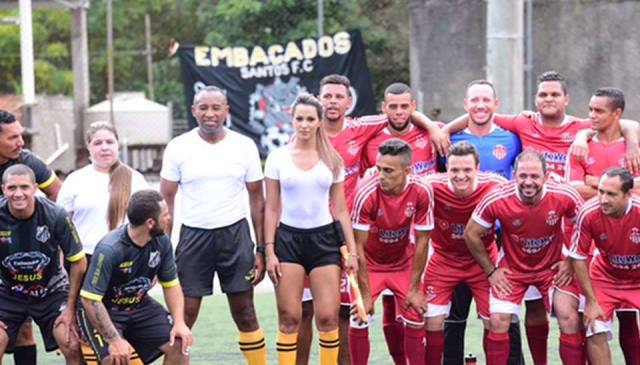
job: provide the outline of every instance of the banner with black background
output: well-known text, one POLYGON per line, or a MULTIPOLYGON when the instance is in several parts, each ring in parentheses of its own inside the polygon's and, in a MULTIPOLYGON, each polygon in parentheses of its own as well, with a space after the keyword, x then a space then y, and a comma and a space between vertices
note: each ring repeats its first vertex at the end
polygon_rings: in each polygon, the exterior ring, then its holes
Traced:
POLYGON ((219 87, 226 92, 231 111, 227 124, 230 128, 254 139, 260 151, 264 155, 286 142, 292 132, 290 106, 300 92, 307 92, 317 95, 321 78, 332 73, 344 75, 351 80, 354 105, 349 115, 358 116, 376 113, 376 108, 361 33, 357 31, 342 32, 317 38, 310 38, 265 46, 218 48, 214 46, 181 46, 178 50, 181 66, 190 128, 196 127, 197 123, 190 112, 194 94, 197 90, 210 85, 219 87))

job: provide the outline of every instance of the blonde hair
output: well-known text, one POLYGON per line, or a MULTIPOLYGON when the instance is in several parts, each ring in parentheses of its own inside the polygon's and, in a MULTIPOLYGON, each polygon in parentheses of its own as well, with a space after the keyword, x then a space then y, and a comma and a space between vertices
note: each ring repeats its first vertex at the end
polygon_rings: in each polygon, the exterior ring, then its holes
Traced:
MULTIPOLYGON (((323 127, 317 129, 316 138, 316 148, 320 159, 331 171, 334 179, 338 178, 343 168, 343 160, 331 144, 323 127)), ((317 111, 318 119, 321 120, 323 116, 323 108, 321 103, 311 94, 305 93, 298 95, 292 106, 292 116, 295 115, 296 108, 300 105, 306 105, 314 107, 317 111)), ((292 139, 295 139, 295 134, 292 139)))
MULTIPOLYGON (((109 183, 108 187, 109 193, 109 198, 107 214, 107 222, 109 230, 113 230, 121 224, 126 216, 128 202, 131 194, 132 169, 117 159, 114 164, 109 169, 109 183)), ((116 140, 120 141, 116 129, 109 122, 99 121, 90 124, 86 132, 85 139, 87 146, 91 143, 95 134, 101 130, 105 130, 113 134, 116 140)))

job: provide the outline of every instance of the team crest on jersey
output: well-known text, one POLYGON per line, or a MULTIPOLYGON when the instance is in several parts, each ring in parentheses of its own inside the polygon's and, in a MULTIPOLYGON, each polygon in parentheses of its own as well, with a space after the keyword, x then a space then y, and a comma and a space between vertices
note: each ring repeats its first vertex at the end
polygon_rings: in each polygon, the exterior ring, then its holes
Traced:
POLYGON ((0 231, 0 244, 11 244, 12 242, 11 233, 12 235, 11 231, 0 231))
POLYGON ((512 223, 513 226, 516 227, 520 227, 522 224, 521 220, 516 218, 512 223))
POLYGON ((596 161, 594 157, 589 157, 586 159, 586 163, 587 165, 591 165, 595 164, 596 161))
POLYGON ((377 209, 376 216, 379 217, 383 216, 383 212, 382 209, 377 209))
POLYGON ((409 202, 406 207, 405 210, 405 216, 409 218, 410 218, 415 214, 416 210, 415 205, 414 207, 413 203, 409 202))
POLYGON ((556 211, 552 210, 548 212, 548 214, 546 220, 547 225, 551 226, 555 226, 559 219, 559 217, 556 211))
POLYGON ((608 240, 608 237, 606 233, 601 233, 599 237, 600 241, 604 241, 608 240))
POLYGON ((353 141, 349 141, 347 145, 347 151, 350 155, 354 156, 358 154, 360 150, 357 144, 353 141))
POLYGON ((427 286, 425 291, 425 299, 427 302, 431 302, 436 296, 436 294, 435 290, 433 286, 427 286))
POLYGON ((507 151, 506 147, 500 144, 496 144, 498 145, 495 145, 492 151, 492 155, 498 160, 503 160, 506 156, 507 155, 507 151))
POLYGON ((633 227, 631 230, 630 239, 634 244, 640 244, 640 231, 637 227, 633 227))
POLYGON ((50 237, 50 233, 47 226, 38 226, 36 229, 36 234, 35 236, 36 240, 40 241, 40 242, 44 243, 48 241, 50 237))
POLYGON ((574 136, 574 135, 568 132, 563 132, 560 137, 563 143, 571 144, 573 142, 574 136))
POLYGON ((148 266, 151 268, 154 268, 158 266, 160 262, 160 252, 158 251, 152 251, 149 256, 148 266))
POLYGON ((423 149, 427 146, 427 142, 423 137, 419 137, 414 143, 414 146, 418 149, 423 149))
POLYGON ((439 220, 438 223, 442 230, 446 230, 448 229, 450 225, 449 224, 446 220, 439 220))

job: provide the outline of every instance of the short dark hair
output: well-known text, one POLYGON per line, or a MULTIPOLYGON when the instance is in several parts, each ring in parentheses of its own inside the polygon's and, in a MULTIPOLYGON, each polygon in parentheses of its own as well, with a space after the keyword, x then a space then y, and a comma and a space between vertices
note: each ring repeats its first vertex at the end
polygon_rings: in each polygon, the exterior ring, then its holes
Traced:
POLYGON ((322 89, 324 85, 330 84, 343 85, 346 89, 349 96, 351 96, 351 89, 350 91, 351 84, 350 80, 345 76, 337 74, 333 74, 325 76, 321 79, 320 84, 320 92, 322 92, 322 89))
POLYGON ((514 162, 514 171, 517 172, 518 168, 520 162, 526 160, 531 160, 531 159, 540 161, 542 166, 543 171, 546 175, 547 169, 546 160, 544 156, 540 153, 534 150, 525 150, 519 154, 516 158, 514 162))
POLYGON ((625 105, 625 98, 624 93, 621 89, 613 87, 603 87, 599 88, 595 91, 593 96, 600 97, 607 97, 609 100, 608 106, 609 106, 612 112, 619 108, 622 111, 624 111, 625 105))
POLYGON ((142 225, 147 219, 151 218, 158 221, 161 208, 159 203, 163 201, 163 197, 159 192, 149 189, 138 191, 131 196, 129 200, 129 204, 127 210, 127 216, 131 225, 135 227, 142 225))
POLYGON ((193 105, 196 105, 203 94, 209 92, 213 92, 220 93, 224 98, 225 103, 227 102, 227 98, 226 94, 223 89, 220 88, 216 86, 205 86, 195 92, 193 100, 193 105))
POLYGON ((568 89, 567 84, 565 77, 558 72, 554 70, 548 70, 550 71, 543 72, 538 78, 538 85, 543 82, 559 82, 565 95, 569 94, 568 93, 568 89))
POLYGON ((14 164, 5 170, 2 176, 2 184, 6 184, 9 178, 9 177, 18 175, 23 177, 24 175, 29 176, 31 182, 35 184, 36 181, 34 172, 29 166, 22 164, 14 164))
POLYGON ((5 110, 0 109, 0 132, 2 132, 3 126, 4 125, 13 123, 17 121, 15 115, 5 110))
POLYGON ((400 139, 396 138, 392 138, 385 141, 379 146, 378 151, 379 155, 384 156, 382 155, 398 156, 402 157, 403 166, 407 166, 411 164, 412 158, 412 151, 410 145, 406 142, 400 139))
POLYGON ((494 86, 490 81, 482 79, 478 80, 476 80, 472 81, 467 85, 465 93, 465 98, 468 92, 468 91, 472 86, 477 85, 486 85, 490 86, 493 92, 493 97, 496 98, 497 96, 496 91, 494 86))
POLYGON ((633 188, 634 184, 634 180, 631 174, 627 169, 620 167, 613 167, 605 172, 603 176, 607 176, 608 178, 619 177, 622 183, 621 187, 622 191, 626 194, 633 188))
POLYGON ((447 159, 452 156, 460 156, 473 155, 476 165, 480 164, 480 157, 478 151, 474 145, 467 141, 460 141, 450 146, 447 155, 447 159))
POLYGON ((401 95, 407 93, 412 94, 412 98, 414 97, 413 96, 411 88, 407 84, 401 83, 392 83, 385 89, 384 93, 384 97, 385 97, 390 94, 395 95, 401 95))

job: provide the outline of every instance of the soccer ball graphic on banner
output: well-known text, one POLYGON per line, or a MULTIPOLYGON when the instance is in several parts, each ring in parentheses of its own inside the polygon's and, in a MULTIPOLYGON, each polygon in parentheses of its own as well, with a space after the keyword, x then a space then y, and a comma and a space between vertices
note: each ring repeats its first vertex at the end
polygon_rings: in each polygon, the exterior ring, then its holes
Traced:
POLYGON ((267 128, 263 134, 262 134, 260 143, 262 148, 267 151, 272 151, 276 149, 285 145, 289 141, 291 132, 290 128, 283 128, 276 126, 272 126, 267 128))

